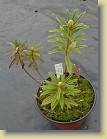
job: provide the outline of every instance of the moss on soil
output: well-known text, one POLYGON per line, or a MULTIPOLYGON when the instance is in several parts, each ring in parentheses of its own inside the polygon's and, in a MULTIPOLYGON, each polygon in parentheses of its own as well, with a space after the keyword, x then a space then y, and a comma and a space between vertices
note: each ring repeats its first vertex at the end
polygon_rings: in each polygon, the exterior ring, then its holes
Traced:
MULTIPOLYGON (((61 110, 60 106, 57 106, 54 111, 52 111, 50 110, 50 106, 41 107, 41 103, 42 102, 38 101, 38 104, 43 114, 47 116, 47 117, 57 121, 65 122, 74 121, 81 118, 87 114, 91 108, 93 104, 94 100, 94 95, 93 91, 94 91, 91 85, 87 79, 81 77, 78 81, 78 86, 81 91, 80 93, 75 95, 76 96, 71 96, 71 99, 78 103, 78 106, 71 106, 71 108, 69 109, 65 108, 62 112, 62 108, 61 110)), ((75 75, 72 77, 75 78, 75 75)))

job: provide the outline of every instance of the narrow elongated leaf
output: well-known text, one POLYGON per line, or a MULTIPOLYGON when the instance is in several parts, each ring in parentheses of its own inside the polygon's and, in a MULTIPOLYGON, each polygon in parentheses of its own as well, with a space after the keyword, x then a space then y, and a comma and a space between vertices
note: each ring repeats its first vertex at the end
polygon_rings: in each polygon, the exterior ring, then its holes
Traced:
POLYGON ((65 81, 65 83, 70 80, 71 80, 72 75, 69 74, 66 78, 65 81))
POLYGON ((64 44, 62 40, 59 40, 57 37, 57 40, 48 40, 48 42, 57 43, 55 44, 63 45, 64 44))
POLYGON ((53 98, 53 100, 51 104, 51 110, 54 110, 59 103, 59 102, 56 98, 56 96, 57 98, 56 93, 53 98))
POLYGON ((52 29, 54 30, 49 30, 49 32, 63 32, 59 29, 52 29))
POLYGON ((88 28, 88 26, 84 27, 77 27, 72 29, 72 34, 73 34, 81 30, 83 30, 88 28))
POLYGON ((89 46, 85 45, 79 45, 77 46, 75 47, 80 49, 81 48, 87 48, 89 46))
POLYGON ((56 77, 54 73, 50 72, 48 72, 49 75, 51 79, 54 83, 58 83, 57 77, 56 77))
POLYGON ((56 86, 50 85, 43 85, 42 88, 44 90, 52 90, 53 89, 54 91, 55 87, 56 86))
POLYGON ((67 21, 69 21, 71 19, 69 10, 67 8, 66 11, 67 21))
POLYGON ((48 91, 46 90, 44 91, 40 94, 40 98, 41 97, 45 95, 45 97, 48 93, 48 95, 53 94, 49 92, 49 89, 48 91))
POLYGON ((67 108, 71 108, 71 104, 66 97, 65 99, 64 97, 64 102, 67 107, 67 108))
POLYGON ((57 86, 56 85, 55 83, 51 81, 45 80, 44 82, 49 85, 57 86))
POLYGON ((60 100, 61 92, 61 88, 59 86, 57 94, 57 99, 60 100))
POLYGON ((86 12, 86 11, 82 13, 81 13, 77 19, 76 19, 75 23, 79 22, 86 12))
POLYGON ((61 75, 61 82, 64 83, 65 79, 65 74, 61 75))
POLYGON ((72 75, 72 64, 68 56, 65 57, 65 61, 67 68, 67 69, 70 75, 71 73, 72 75))
POLYGON ((75 37, 76 38, 85 36, 84 35, 84 34, 80 34, 75 37))
POLYGON ((52 95, 50 96, 49 96, 45 99, 43 100, 41 106, 46 105, 52 103, 53 99, 53 95, 52 95))
POLYGON ((59 15, 55 14, 54 14, 58 22, 62 25, 66 25, 66 23, 59 15))
POLYGON ((81 54, 81 53, 80 49, 83 48, 89 47, 85 45, 83 46, 76 46, 75 48, 71 47, 69 49, 69 54, 73 51, 75 51, 80 54, 81 54))
POLYGON ((61 94, 60 103, 61 108, 63 111, 64 105, 64 98, 61 94))
POLYGON ((33 63, 31 62, 28 67, 31 68, 33 65, 33 63))
POLYGON ((77 35, 74 39, 75 41, 78 40, 87 40, 84 38, 82 38, 84 34, 79 34, 81 35, 77 35))
POLYGON ((75 85, 71 84, 73 85, 70 85, 66 83, 64 83, 64 87, 66 87, 66 89, 69 88, 67 89, 72 88, 72 89, 75 88, 75 85))
POLYGON ((15 44, 11 42, 7 42, 7 44, 14 48, 16 48, 15 44))
POLYGON ((60 28, 62 32, 63 33, 67 32, 67 26, 60 26, 60 28))
POLYGON ((87 39, 83 38, 78 37, 78 38, 73 39, 77 41, 78 40, 84 41, 83 40, 85 41, 87 39))
POLYGON ((79 93, 80 93, 80 90, 76 89, 66 89, 66 94, 71 95, 69 96, 74 96, 79 93))
POLYGON ((73 51, 75 51, 80 54, 81 54, 81 52, 78 48, 74 48, 73 51))
POLYGON ((73 79, 71 80, 72 79, 66 81, 66 83, 70 85, 76 82, 77 82, 78 79, 73 79))
POLYGON ((72 46, 74 48, 76 45, 76 41, 75 41, 71 44, 71 48, 72 46))
POLYGON ((75 17, 76 18, 78 13, 78 9, 75 9, 73 14, 72 19, 73 20, 75 21, 75 17))
POLYGON ((64 98, 65 103, 69 109, 70 107, 71 109, 71 105, 76 106, 78 106, 78 104, 72 100, 68 98, 64 98))
POLYGON ((62 48, 59 48, 55 49, 51 50, 53 51, 48 52, 48 54, 52 54, 64 51, 62 48))

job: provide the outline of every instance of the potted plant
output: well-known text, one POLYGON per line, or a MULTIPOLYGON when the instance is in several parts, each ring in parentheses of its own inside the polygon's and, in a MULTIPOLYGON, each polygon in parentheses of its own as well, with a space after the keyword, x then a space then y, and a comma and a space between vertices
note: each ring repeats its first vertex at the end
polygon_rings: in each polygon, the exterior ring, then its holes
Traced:
POLYGON ((36 98, 36 103, 41 114, 46 118, 54 123, 54 124, 57 128, 66 130, 67 129, 78 129, 82 124, 85 118, 92 110, 95 104, 96 96, 96 95, 93 88, 91 84, 85 77, 81 76, 78 70, 71 60, 70 59, 69 55, 74 51, 78 52, 76 53, 81 53, 80 49, 88 47, 85 45, 80 45, 76 42, 79 40, 85 40, 82 33, 80 35, 78 32, 88 28, 89 27, 82 23, 80 23, 81 18, 84 16, 85 12, 84 12, 79 15, 78 14, 78 9, 75 9, 73 14, 71 17, 69 10, 66 10, 67 19, 66 21, 61 17, 58 15, 54 14, 56 18, 59 23, 59 28, 57 29, 50 30, 49 32, 53 33, 52 35, 48 37, 50 42, 58 44, 57 48, 50 51, 49 54, 52 54, 62 52, 64 53, 65 64, 64 71, 63 70, 62 65, 61 63, 57 65, 56 66, 56 74, 52 72, 48 72, 49 77, 48 79, 44 79, 39 70, 38 65, 38 60, 42 62, 44 62, 44 60, 42 56, 41 58, 40 52, 43 48, 39 47, 35 42, 31 43, 27 41, 23 42, 16 40, 12 42, 6 42, 15 50, 11 51, 8 51, 5 53, 11 55, 12 60, 9 66, 10 69, 14 63, 19 64, 20 64, 22 68, 26 73, 28 75, 35 81, 40 85, 38 92, 34 95, 36 98), (43 81, 42 82, 38 80, 28 72, 26 67, 30 67, 29 68, 33 67, 34 69, 39 75, 43 81))

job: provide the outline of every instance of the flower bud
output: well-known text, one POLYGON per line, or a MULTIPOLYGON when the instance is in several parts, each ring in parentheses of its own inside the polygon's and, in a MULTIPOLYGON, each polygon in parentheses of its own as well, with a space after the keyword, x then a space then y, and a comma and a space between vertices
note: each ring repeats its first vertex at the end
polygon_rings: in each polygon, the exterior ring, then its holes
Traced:
POLYGON ((35 49, 33 48, 32 46, 30 49, 31 51, 35 49))
POLYGON ((19 51, 19 47, 16 47, 15 51, 16 50, 17 53, 19 51))
POLYGON ((74 23, 73 20, 70 19, 68 22, 68 28, 70 28, 71 29, 74 23))
POLYGON ((57 86, 61 88, 63 86, 62 82, 58 82, 57 86))

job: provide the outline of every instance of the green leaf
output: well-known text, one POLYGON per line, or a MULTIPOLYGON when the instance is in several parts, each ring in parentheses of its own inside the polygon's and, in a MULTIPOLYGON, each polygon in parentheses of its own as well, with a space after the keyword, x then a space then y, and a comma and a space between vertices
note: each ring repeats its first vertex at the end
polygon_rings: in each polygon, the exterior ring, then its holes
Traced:
POLYGON ((86 11, 82 13, 81 13, 77 19, 76 18, 75 23, 79 22, 86 12, 86 11))
POLYGON ((64 102, 67 107, 67 108, 71 108, 71 104, 66 97, 65 99, 64 97, 64 102))
POLYGON ((49 30, 49 32, 63 32, 59 29, 52 29, 54 30, 49 30))
POLYGON ((78 79, 70 79, 64 82, 68 84, 69 84, 69 85, 74 83, 77 82, 78 79))
POLYGON ((69 49, 69 53, 73 52, 71 51, 75 51, 80 54, 81 54, 81 51, 79 49, 83 48, 87 48, 89 46, 85 45, 79 45, 73 48, 74 47, 71 47, 69 49))
POLYGON ((52 54, 64 51, 60 48, 56 48, 58 49, 54 49, 49 52, 48 53, 48 54, 52 54))
POLYGON ((78 48, 74 48, 73 51, 75 51, 80 54, 81 54, 81 52, 78 48))
POLYGON ((36 70, 37 69, 38 71, 38 66, 36 62, 34 61, 33 60, 33 64, 36 70))
POLYGON ((78 104, 72 100, 68 98, 64 98, 64 101, 68 108, 71 108, 71 105, 76 106, 78 106, 78 104))
POLYGON ((50 104, 51 102, 52 104, 53 98, 54 95, 50 95, 52 96, 49 96, 43 100, 41 106, 50 104))
POLYGON ((62 26, 60 25, 61 32, 63 33, 67 32, 67 26, 62 26))
POLYGON ((81 91, 78 89, 72 88, 68 87, 70 88, 66 88, 66 93, 73 96, 76 94, 80 93, 81 91))
POLYGON ((76 18, 78 13, 78 9, 75 9, 73 14, 72 19, 73 20, 75 21, 75 17, 76 18))
POLYGON ((61 94, 60 103, 61 108, 63 111, 64 105, 64 98, 61 94))
POLYGON ((80 23, 78 25, 78 23, 74 25, 72 29, 72 34, 73 34, 81 30, 89 28, 89 26, 84 25, 86 24, 80 23))
POLYGON ((64 41, 63 43, 62 39, 56 37, 56 40, 48 40, 48 42, 50 42, 55 43, 60 45, 64 45, 64 41))
POLYGON ((55 90, 57 88, 55 86, 51 85, 43 85, 42 88, 44 90, 53 90, 51 89, 55 90))
POLYGON ((51 92, 50 94, 49 90, 47 90, 43 91, 40 95, 40 97, 41 97, 48 94, 48 95, 53 93, 51 92))
POLYGON ((58 80, 54 73, 50 72, 48 72, 50 79, 51 77, 52 82, 57 83, 58 83, 58 80))
POLYGON ((58 87, 57 98, 59 101, 60 99, 61 93, 61 89, 62 88, 58 87))
POLYGON ((7 44, 11 46, 12 48, 16 48, 15 44, 11 42, 7 42, 7 44))
POLYGON ((30 63, 28 67, 31 68, 33 65, 33 63, 30 63))
POLYGON ((76 86, 72 84, 73 85, 66 84, 68 83, 64 83, 64 88, 65 86, 67 90, 67 88, 70 89, 68 88, 72 89, 76 86))
POLYGON ((69 10, 67 8, 66 11, 67 21, 69 21, 71 19, 69 10))
POLYGON ((56 96, 57 98, 56 93, 53 98, 53 100, 51 104, 51 110, 54 110, 56 106, 57 106, 59 102, 56 98, 56 96))
POLYGON ((76 45, 76 41, 75 41, 71 44, 71 48, 72 46, 74 48, 76 45))
POLYGON ((61 82, 64 83, 65 81, 65 74, 64 74, 60 76, 61 78, 61 82))
POLYGON ((55 14, 54 14, 58 22, 62 25, 66 25, 66 23, 59 15, 55 14))
POLYGON ((81 48, 87 48, 89 46, 85 45, 79 45, 77 46, 75 47, 80 49, 81 48))
POLYGON ((65 82, 65 83, 70 80, 71 80, 72 75, 70 74, 66 77, 65 82))
POLYGON ((70 75, 71 73, 72 75, 72 68, 73 66, 68 56, 65 57, 65 61, 67 68, 67 69, 70 75))
POLYGON ((55 86, 56 84, 55 83, 51 81, 45 80, 44 82, 49 85, 51 85, 55 86))
POLYGON ((81 34, 77 36, 74 38, 75 42, 77 40, 85 40, 87 39, 81 37, 85 34, 81 34))

